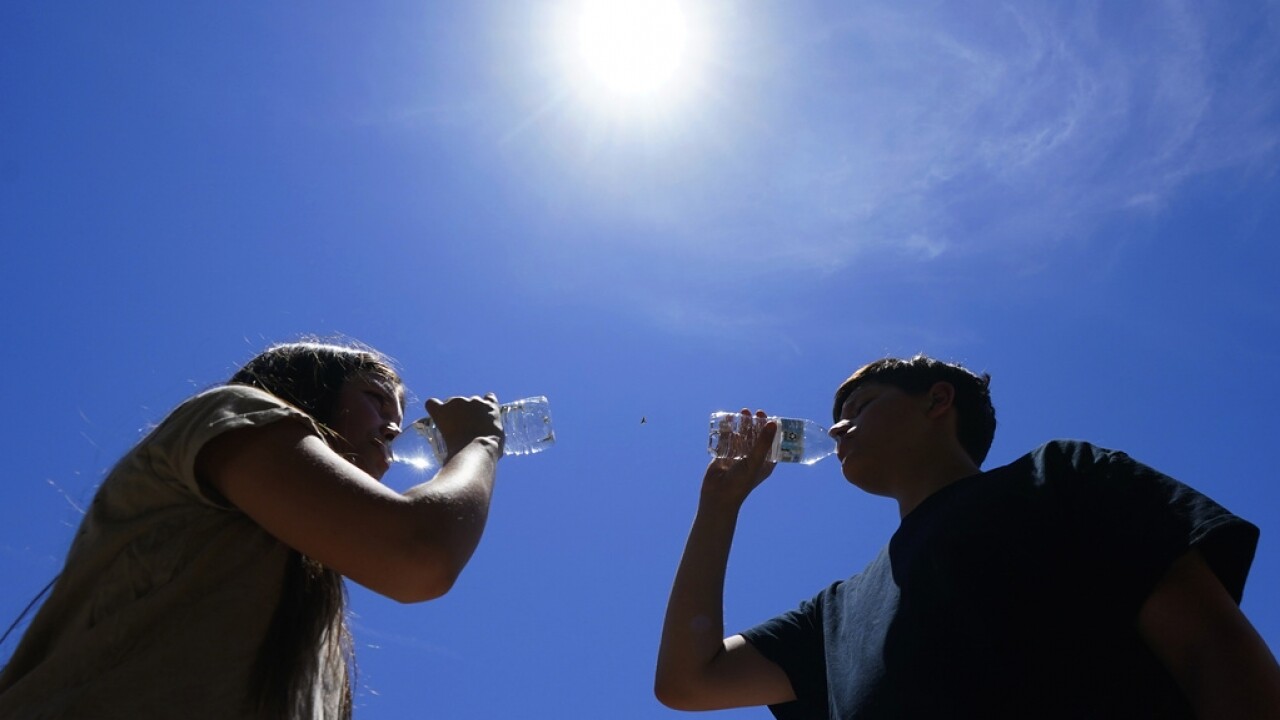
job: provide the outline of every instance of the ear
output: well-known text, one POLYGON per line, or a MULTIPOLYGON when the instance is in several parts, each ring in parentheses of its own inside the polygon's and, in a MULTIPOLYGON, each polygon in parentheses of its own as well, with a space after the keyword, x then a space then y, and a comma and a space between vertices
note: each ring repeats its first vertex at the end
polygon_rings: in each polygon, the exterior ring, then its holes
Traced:
POLYGON ((938 381, 926 392, 927 406, 927 415, 931 418, 937 418, 942 416, 954 406, 955 396, 955 388, 951 383, 944 381, 938 381))

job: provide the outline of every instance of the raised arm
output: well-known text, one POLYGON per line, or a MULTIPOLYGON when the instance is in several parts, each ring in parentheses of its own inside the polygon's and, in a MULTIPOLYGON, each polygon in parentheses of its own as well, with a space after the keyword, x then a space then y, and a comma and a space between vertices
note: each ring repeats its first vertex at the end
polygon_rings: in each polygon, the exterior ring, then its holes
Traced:
POLYGON ((427 406, 452 452, 435 478, 400 495, 340 456, 303 423, 283 422, 232 431, 209 441, 196 458, 196 476, 219 491, 226 499, 285 544, 374 591, 405 603, 439 598, 450 589, 477 546, 485 524, 503 439, 495 396, 430 401, 427 406))
POLYGON ((1177 681, 1200 718, 1280 719, 1280 665, 1198 551, 1193 549, 1176 561, 1143 605, 1139 617, 1139 629, 1145 641, 1177 681))
POLYGON ((665 706, 682 710, 704 710, 779 703, 795 699, 789 679, 778 666, 764 657, 740 636, 724 638, 723 589, 728 557, 740 509, 748 494, 769 476, 774 464, 765 461, 777 428, 770 422, 743 460, 714 459, 705 472, 698 509, 673 585, 664 622, 655 677, 655 695, 665 706))

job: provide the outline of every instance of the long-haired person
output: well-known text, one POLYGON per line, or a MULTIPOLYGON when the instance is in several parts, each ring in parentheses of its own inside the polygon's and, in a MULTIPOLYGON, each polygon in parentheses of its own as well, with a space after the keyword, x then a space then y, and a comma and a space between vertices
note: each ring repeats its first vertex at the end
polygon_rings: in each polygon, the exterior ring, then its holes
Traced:
POLYGON ((228 382, 187 399, 118 462, 101 485, 76 534, 61 573, 0 675, 0 718, 346 718, 351 716, 351 642, 344 622, 344 576, 402 603, 433 599, 447 592, 475 550, 483 531, 504 439, 494 395, 426 402, 451 452, 432 481, 399 494, 378 482, 391 463, 389 445, 399 432, 406 391, 388 359, 364 347, 303 341, 271 347, 247 363, 228 382))

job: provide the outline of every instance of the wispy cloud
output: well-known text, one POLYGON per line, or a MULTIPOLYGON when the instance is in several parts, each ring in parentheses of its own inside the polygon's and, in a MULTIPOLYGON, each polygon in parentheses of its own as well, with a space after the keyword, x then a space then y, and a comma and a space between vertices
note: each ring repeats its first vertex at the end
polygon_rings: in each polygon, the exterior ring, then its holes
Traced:
MULTIPOLYGON (((553 81, 520 111, 494 113, 483 134, 529 206, 578 230, 551 243, 513 247, 510 262, 545 261, 551 253, 565 269, 561 292, 632 308, 665 329, 749 335, 710 287, 726 288, 726 277, 753 287, 799 287, 845 272, 857 272, 864 287, 878 274, 900 279, 940 261, 969 260, 986 270, 1031 277, 1053 265, 1058 249, 1104 247, 1110 257, 1122 249, 1098 232, 1118 217, 1157 218, 1191 178, 1227 171, 1244 183, 1280 169, 1280 3, 1268 0, 1206 6, 1183 0, 1136 0, 1124 3, 977 2, 962 5, 881 0, 816 8, 744 12, 737 3, 713 0, 710 22, 719 29, 719 66, 707 72, 697 102, 664 127, 594 126, 564 105, 545 113, 546 98, 559 97, 553 81)), ((768 315, 754 315, 753 328, 784 322, 768 315)))
POLYGON ((847 240, 809 239, 837 262, 877 238, 925 261, 940 256, 956 243, 1005 247, 1008 243, 1086 237, 1102 214, 1132 208, 1157 209, 1189 176, 1230 167, 1276 167, 1278 150, 1275 4, 1248 4, 1222 9, 1171 0, 1127 4, 1123 10, 1080 5, 1069 11, 1050 4, 963 7, 970 18, 926 13, 895 4, 859 14, 824 34, 824 48, 796 60, 807 64, 826 56, 835 64, 827 83, 870 102, 856 108, 854 99, 830 109, 850 115, 848 123, 829 122, 827 133, 801 140, 829 150, 801 149, 814 159, 805 196, 792 195, 782 213, 822 212, 847 240))
POLYGON ((662 251, 724 266, 725 257, 705 245, 733 246, 734 269, 837 268, 870 251, 928 262, 962 247, 971 253, 1087 239, 1101 218, 1115 212, 1157 212, 1187 178, 1225 168, 1275 169, 1280 155, 1275 78, 1277 63, 1276 3, 1250 2, 1219 7, 1174 0, 1140 0, 1125 4, 983 3, 952 8, 916 3, 857 4, 808 33, 773 38, 772 48, 707 101, 734 106, 704 119, 705 154, 676 160, 690 165, 652 178, 633 166, 614 205, 679 239, 662 251))

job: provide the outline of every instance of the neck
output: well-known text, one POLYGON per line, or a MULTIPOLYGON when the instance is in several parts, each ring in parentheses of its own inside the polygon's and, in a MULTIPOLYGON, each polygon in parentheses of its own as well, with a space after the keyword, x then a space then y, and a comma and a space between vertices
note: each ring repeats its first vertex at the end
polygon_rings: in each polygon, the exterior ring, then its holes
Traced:
POLYGON ((927 458, 900 482, 895 484, 894 497, 899 504, 900 518, 904 518, 922 502, 937 491, 959 480, 980 473, 980 468, 963 452, 945 454, 936 458, 927 458))

